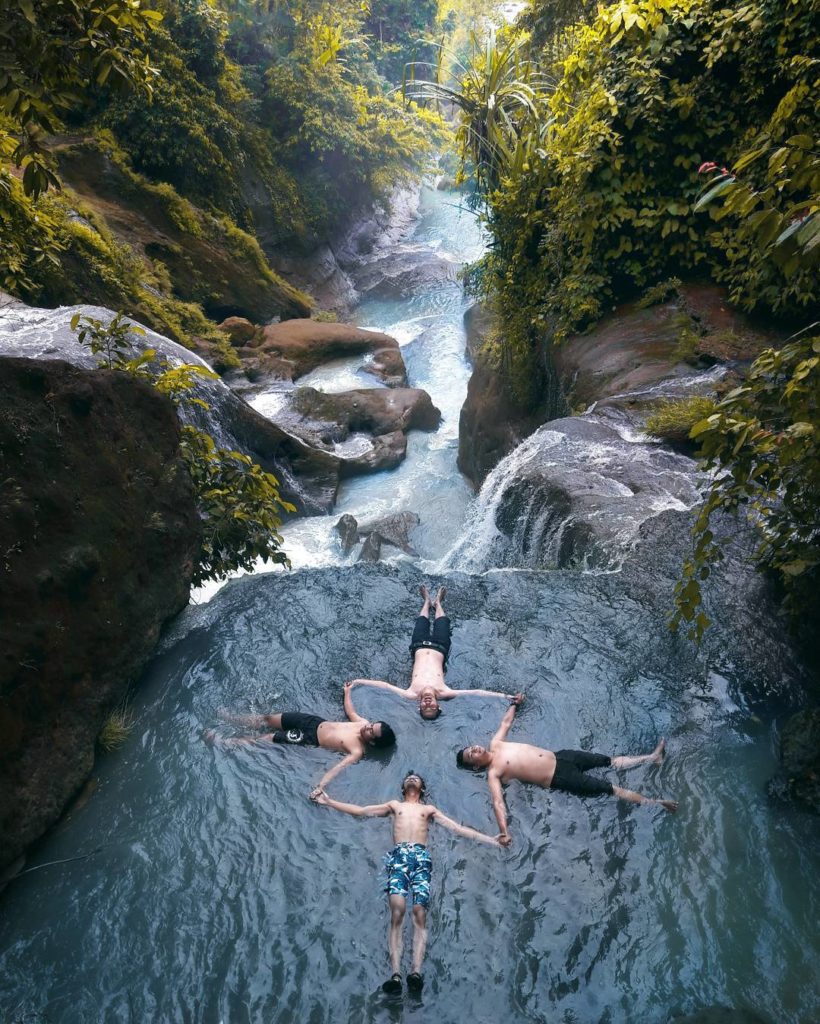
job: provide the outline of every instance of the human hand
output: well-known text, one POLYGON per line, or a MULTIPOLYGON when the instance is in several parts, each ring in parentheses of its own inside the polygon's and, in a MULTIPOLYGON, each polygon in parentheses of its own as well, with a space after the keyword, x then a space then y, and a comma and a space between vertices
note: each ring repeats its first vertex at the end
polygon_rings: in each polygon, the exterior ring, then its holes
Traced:
POLYGON ((509 847, 512 842, 512 838, 508 832, 500 833, 496 838, 496 840, 499 845, 503 847, 509 847))
POLYGON ((346 692, 353 688, 356 684, 358 680, 347 680, 343 685, 346 692))
POLYGON ((316 803, 325 804, 327 803, 327 796, 323 789, 319 786, 317 786, 310 792, 310 799, 316 803))
POLYGON ((524 693, 516 693, 509 698, 511 704, 517 707, 524 703, 525 697, 524 693))

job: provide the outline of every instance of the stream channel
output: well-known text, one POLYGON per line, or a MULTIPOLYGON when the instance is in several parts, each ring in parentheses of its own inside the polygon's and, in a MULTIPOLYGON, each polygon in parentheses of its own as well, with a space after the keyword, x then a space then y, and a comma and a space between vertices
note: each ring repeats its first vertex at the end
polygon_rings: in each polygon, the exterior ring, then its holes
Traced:
MULTIPOLYGON (((674 580, 683 555, 696 481, 692 462, 666 453, 659 464, 631 425, 589 426, 568 445, 546 427, 540 459, 576 458, 574 473, 595 474, 598 519, 609 500, 618 524, 608 541, 618 555, 575 564, 532 556, 534 532, 548 530, 543 510, 511 499, 509 542, 498 555, 497 499, 487 491, 477 500, 456 469, 458 414, 467 383, 461 285, 450 280, 407 299, 370 298, 357 309, 358 323, 388 331, 401 340, 411 385, 426 388, 444 416, 437 433, 410 433, 407 460, 398 470, 346 482, 334 515, 296 521, 284 533, 295 570, 238 578, 176 620, 133 698, 134 728, 125 746, 97 761, 95 790, 32 853, 27 868, 0 896, 0 1021, 18 1024, 185 1022, 208 1024, 313 1024, 374 1021, 577 1024, 660 1024, 719 1005, 745 1013, 709 1020, 805 1024, 818 1021, 818 819, 767 797, 767 781, 777 771, 777 723, 805 700, 806 677, 754 574, 731 552, 708 599, 714 625, 699 653, 665 626, 674 580), (666 762, 625 772, 616 781, 647 794, 679 799, 679 813, 513 785, 506 790, 514 844, 509 851, 473 843, 433 825, 430 930, 423 994, 395 998, 380 991, 388 970, 382 857, 392 844, 387 820, 352 818, 309 803, 306 795, 336 755, 262 744, 230 750, 205 745, 202 730, 221 726, 217 711, 306 710, 330 719, 342 717, 341 683, 355 675, 409 682, 408 639, 423 582, 446 585, 455 635, 447 682, 527 693, 510 738, 550 747, 642 754, 667 736, 666 762), (358 566, 342 554, 332 525, 343 511, 362 518, 409 508, 422 518, 413 539, 420 557, 358 566), (659 483, 631 520, 624 509, 650 476, 659 483), (602 483, 638 465, 643 483, 639 487, 602 483)), ((436 722, 422 722, 412 703, 361 688, 353 693, 361 713, 392 723, 398 747, 366 757, 329 787, 337 798, 367 804, 397 797, 400 779, 411 768, 426 776, 430 799, 451 817, 496 834, 485 778, 456 770, 454 752, 468 742, 487 744, 506 706, 499 699, 466 698, 449 702, 436 722)), ((453 194, 424 190, 420 217, 408 242, 461 263, 481 252, 479 230, 453 194)), ((300 382, 330 389, 366 386, 353 364, 336 364, 300 382)), ((518 471, 509 460, 492 477, 504 486, 518 471)), ((512 459, 531 468, 533 443, 512 459)))

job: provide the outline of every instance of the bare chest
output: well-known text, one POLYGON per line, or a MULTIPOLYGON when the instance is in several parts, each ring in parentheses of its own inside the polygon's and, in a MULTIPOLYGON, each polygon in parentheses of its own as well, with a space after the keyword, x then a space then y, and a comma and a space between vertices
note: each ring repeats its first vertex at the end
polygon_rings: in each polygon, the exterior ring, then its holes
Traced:
POLYGON ((551 783, 555 770, 556 762, 554 752, 527 744, 504 743, 498 753, 496 760, 502 782, 508 782, 514 779, 547 787, 551 783))

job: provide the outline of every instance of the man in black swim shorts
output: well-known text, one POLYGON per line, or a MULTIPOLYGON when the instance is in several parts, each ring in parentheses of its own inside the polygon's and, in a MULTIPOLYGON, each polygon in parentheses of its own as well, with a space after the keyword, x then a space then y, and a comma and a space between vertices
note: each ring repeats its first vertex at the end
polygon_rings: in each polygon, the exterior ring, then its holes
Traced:
POLYGON ((323 776, 317 787, 323 787, 346 767, 359 761, 369 747, 389 747, 395 744, 396 738, 392 729, 387 723, 380 721, 372 723, 356 713, 346 689, 344 699, 344 705, 349 721, 345 722, 329 721, 314 715, 297 712, 285 712, 267 715, 235 715, 220 711, 220 717, 231 723, 260 731, 258 735, 229 738, 219 738, 213 729, 205 733, 206 741, 221 747, 244 746, 262 741, 300 746, 317 746, 347 755, 323 776))
POLYGON ((466 695, 499 698, 509 701, 517 701, 520 695, 514 695, 483 689, 452 689, 445 682, 444 675, 451 642, 450 620, 442 607, 447 588, 441 587, 435 597, 431 598, 426 586, 422 585, 420 591, 423 603, 416 619, 409 648, 414 662, 409 688, 403 689, 385 681, 361 678, 352 680, 345 684, 346 688, 362 685, 385 689, 403 698, 418 701, 420 716, 425 719, 434 720, 441 714, 440 702, 466 695), (431 624, 429 616, 431 609, 435 613, 431 624))
POLYGON ((666 742, 662 739, 651 754, 614 757, 574 750, 562 750, 555 752, 527 744, 508 742, 506 738, 516 713, 516 704, 507 711, 498 730, 491 741, 489 749, 476 745, 465 747, 456 754, 457 766, 476 770, 487 769, 493 808, 500 829, 502 846, 512 842, 507 829, 507 818, 502 786, 514 779, 548 788, 566 791, 582 796, 611 795, 631 802, 658 804, 670 812, 677 810, 677 801, 647 798, 636 792, 616 786, 605 780, 584 774, 590 769, 609 767, 622 770, 647 762, 662 763, 666 742))

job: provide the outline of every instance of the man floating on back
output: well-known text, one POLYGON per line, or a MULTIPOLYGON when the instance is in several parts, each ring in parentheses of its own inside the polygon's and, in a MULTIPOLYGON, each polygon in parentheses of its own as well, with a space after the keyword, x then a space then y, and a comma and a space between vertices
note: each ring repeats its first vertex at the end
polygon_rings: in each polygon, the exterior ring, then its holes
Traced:
POLYGON ((555 752, 528 744, 507 741, 507 735, 514 721, 516 705, 508 709, 488 749, 477 745, 467 746, 456 753, 457 766, 476 770, 487 769, 493 808, 499 826, 501 845, 509 845, 511 841, 507 826, 507 818, 502 785, 514 780, 573 793, 581 796, 612 795, 629 802, 656 804, 671 812, 677 811, 677 801, 648 798, 636 792, 616 786, 606 780, 584 774, 591 769, 612 767, 620 771, 644 763, 662 763, 666 743, 662 739, 651 754, 631 756, 610 756, 575 750, 560 750, 555 752))
POLYGON ((513 695, 485 689, 451 689, 445 682, 444 674, 451 644, 450 620, 442 608, 447 588, 440 588, 435 599, 431 598, 426 586, 419 587, 423 602, 413 630, 410 647, 413 660, 413 667, 410 687, 403 689, 381 680, 359 678, 351 680, 346 686, 353 687, 363 685, 385 689, 403 698, 418 700, 420 717, 430 720, 437 718, 442 713, 438 702, 465 695, 499 698, 515 703, 523 699, 519 694, 513 695), (429 616, 431 607, 434 612, 432 625, 429 616))
POLYGON ((391 918, 388 945, 393 974, 382 986, 385 992, 395 994, 401 992, 402 984, 400 969, 403 946, 402 930, 408 901, 412 896, 412 916, 414 928, 412 970, 407 977, 408 989, 419 992, 424 985, 421 970, 427 942, 426 912, 429 904, 432 863, 426 844, 429 825, 435 822, 460 835, 491 845, 500 845, 498 840, 449 818, 431 804, 424 803, 425 783, 415 772, 409 772, 402 782, 402 801, 392 800, 379 804, 363 806, 341 802, 331 798, 321 789, 313 791, 311 798, 316 802, 358 817, 393 817, 393 850, 384 857, 388 875, 387 889, 391 918))

